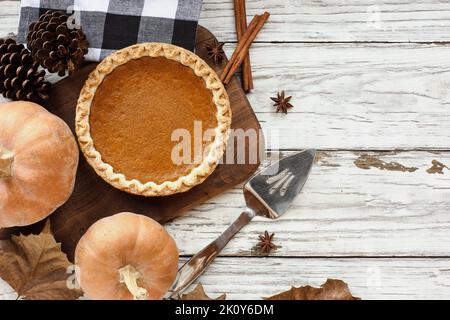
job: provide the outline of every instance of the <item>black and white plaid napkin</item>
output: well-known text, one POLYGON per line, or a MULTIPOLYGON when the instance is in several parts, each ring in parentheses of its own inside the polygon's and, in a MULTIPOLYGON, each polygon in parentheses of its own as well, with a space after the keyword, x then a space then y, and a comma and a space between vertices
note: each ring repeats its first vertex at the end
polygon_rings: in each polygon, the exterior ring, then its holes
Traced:
POLYGON ((158 42, 171 43, 193 51, 195 46, 195 40, 197 25, 203 0, 21 0, 20 20, 18 34, 18 42, 25 43, 28 26, 34 21, 38 20, 39 16, 49 9, 63 11, 72 16, 72 21, 81 25, 91 46, 85 60, 94 61, 100 61, 115 50, 123 48, 133 44, 145 42, 158 42))

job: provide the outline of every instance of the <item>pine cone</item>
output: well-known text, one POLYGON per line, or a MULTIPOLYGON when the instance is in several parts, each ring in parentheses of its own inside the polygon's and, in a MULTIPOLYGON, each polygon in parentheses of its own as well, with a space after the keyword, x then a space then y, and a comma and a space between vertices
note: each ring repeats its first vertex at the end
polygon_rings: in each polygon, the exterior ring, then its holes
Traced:
POLYGON ((0 92, 5 97, 14 100, 24 100, 38 102, 49 99, 47 92, 50 86, 50 84, 44 80, 45 73, 44 69, 39 71, 39 64, 33 61, 30 51, 21 44, 17 44, 15 40, 11 39, 0 39, 0 92))
POLYGON ((67 24, 68 16, 62 12, 58 11, 48 11, 39 17, 39 21, 30 24, 27 39, 27 46, 31 51, 33 58, 43 67, 52 73, 57 73, 61 76, 65 76, 67 69, 70 74, 76 70, 81 65, 88 50, 89 45, 85 35, 81 29, 70 29, 67 24))

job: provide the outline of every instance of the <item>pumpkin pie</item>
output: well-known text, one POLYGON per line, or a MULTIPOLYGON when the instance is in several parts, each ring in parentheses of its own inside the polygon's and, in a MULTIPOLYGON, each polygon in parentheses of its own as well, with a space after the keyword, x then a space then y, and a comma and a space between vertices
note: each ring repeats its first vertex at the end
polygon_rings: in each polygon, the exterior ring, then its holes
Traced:
POLYGON ((224 152, 229 133, 231 118, 231 110, 228 96, 216 73, 200 57, 189 51, 173 45, 158 43, 144 43, 120 50, 105 58, 89 76, 81 92, 76 109, 76 131, 81 149, 89 163, 99 176, 114 187, 134 194, 146 196, 164 196, 186 191, 203 182, 215 169, 224 152))

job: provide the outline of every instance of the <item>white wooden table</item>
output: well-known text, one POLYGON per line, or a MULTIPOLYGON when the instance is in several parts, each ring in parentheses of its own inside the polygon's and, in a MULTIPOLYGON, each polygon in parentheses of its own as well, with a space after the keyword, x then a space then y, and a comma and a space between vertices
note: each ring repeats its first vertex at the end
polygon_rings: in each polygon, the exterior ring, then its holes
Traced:
MULTIPOLYGON (((338 278, 347 282, 355 295, 364 299, 401 298, 441 299, 450 297, 450 170, 444 169, 441 174, 428 172, 434 160, 450 165, 450 1, 424 0, 419 3, 402 0, 247 0, 248 16, 268 10, 273 14, 251 51, 256 88, 249 98, 263 128, 278 131, 280 153, 285 154, 309 147, 318 148, 320 156, 302 193, 296 200, 288 214, 275 222, 258 218, 240 233, 199 280, 211 296, 227 293, 229 298, 258 298, 286 290, 292 285, 320 285, 327 278, 338 278), (252 249, 257 242, 257 236, 266 230, 276 233, 275 242, 281 247, 268 258, 254 256, 252 249), (295 107, 287 116, 274 113, 269 97, 283 89, 292 96, 295 107)), ((240 188, 236 187, 167 225, 168 230, 175 238, 183 257, 191 256, 221 233, 240 213, 244 203, 240 188)), ((227 54, 231 53, 236 43, 232 0, 205 0, 200 23, 215 33, 219 40, 227 42, 227 54)), ((18 21, 19 1, 0 1, 0 37, 16 32, 18 21)))

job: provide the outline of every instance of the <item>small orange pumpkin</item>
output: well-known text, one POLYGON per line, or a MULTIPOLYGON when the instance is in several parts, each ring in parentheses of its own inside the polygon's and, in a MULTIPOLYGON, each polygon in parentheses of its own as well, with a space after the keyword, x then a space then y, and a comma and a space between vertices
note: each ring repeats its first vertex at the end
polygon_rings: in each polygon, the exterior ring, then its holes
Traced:
POLYGON ((175 241, 160 224, 146 216, 125 212, 99 220, 91 226, 78 243, 75 253, 75 259, 77 280, 87 297, 93 299, 106 300, 154 300, 163 298, 174 281, 177 273, 179 256, 175 241))
POLYGON ((74 137, 66 123, 37 104, 26 102, 13 102, 0 104, 0 228, 30 225, 45 218, 67 201, 73 191, 79 156, 78 147, 74 137))

